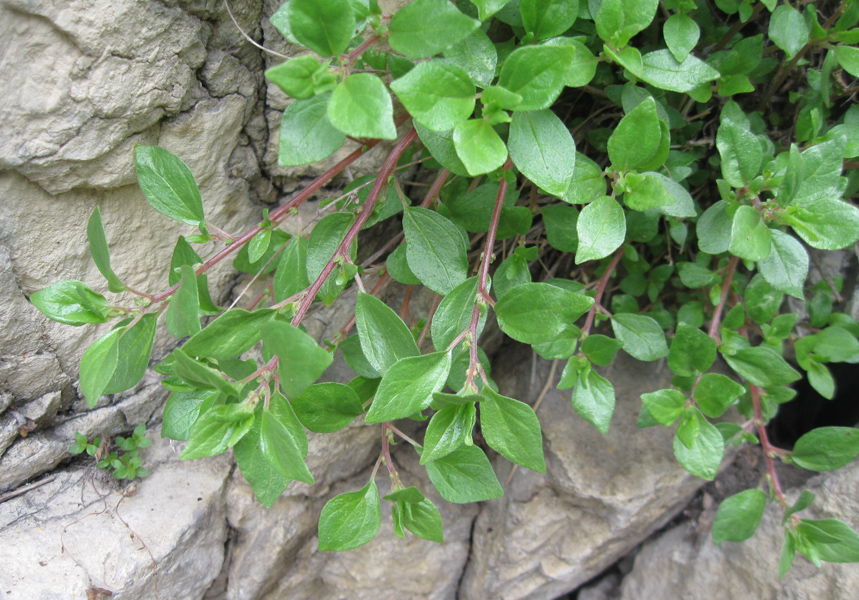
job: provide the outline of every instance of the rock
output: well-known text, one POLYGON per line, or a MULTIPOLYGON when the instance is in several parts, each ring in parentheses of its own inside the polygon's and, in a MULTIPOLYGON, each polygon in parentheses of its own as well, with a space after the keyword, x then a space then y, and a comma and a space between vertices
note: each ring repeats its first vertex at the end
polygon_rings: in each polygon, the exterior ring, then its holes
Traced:
MULTIPOLYGON (((802 600, 810 598, 851 598, 859 587, 859 567, 855 564, 824 563, 820 570, 798 554, 792 568, 780 581, 777 575, 777 567, 784 535, 781 525, 782 509, 770 502, 755 536, 742 543, 723 542, 721 546, 714 545, 710 529, 698 535, 690 535, 689 525, 679 525, 646 544, 636 558, 634 570, 622 581, 622 600, 649 600, 653 598, 682 598, 686 600, 733 600, 747 598, 766 600, 802 600)), ((859 530, 859 509, 855 501, 859 494, 859 463, 854 462, 843 469, 811 479, 805 487, 818 496, 811 508, 799 515, 803 518, 836 518, 859 530)), ((796 501, 801 490, 796 488, 787 493, 790 505, 796 501)))
MULTIPOLYGON (((0 560, 4 566, 0 573, 0 599, 38 598, 42 600, 85 598, 87 589, 100 588, 111 591, 117 600, 147 600, 155 598, 155 579, 159 598, 182 600, 200 599, 221 568, 227 531, 223 498, 232 463, 226 457, 181 462, 169 441, 160 440, 140 453, 151 475, 122 490, 91 467, 77 467, 59 474, 47 484, 0 504, 0 560)), ((151 432, 149 438, 159 439, 158 432, 151 432)))

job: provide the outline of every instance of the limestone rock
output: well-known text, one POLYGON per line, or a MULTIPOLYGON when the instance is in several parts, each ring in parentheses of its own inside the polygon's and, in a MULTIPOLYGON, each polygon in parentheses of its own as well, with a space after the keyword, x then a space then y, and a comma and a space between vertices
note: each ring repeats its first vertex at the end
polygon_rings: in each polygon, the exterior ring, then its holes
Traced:
MULTIPOLYGON (((723 542, 721 546, 714 545, 710 530, 691 536, 688 525, 677 526, 646 544, 636 558, 634 570, 623 580, 622 600, 649 600, 653 598, 682 598, 686 600, 734 600, 750 598, 765 600, 846 599, 855 597, 855 592, 859 587, 859 565, 826 563, 819 569, 800 555, 796 557, 792 569, 779 581, 777 567, 784 535, 781 526, 782 510, 775 504, 770 502, 755 536, 742 543, 723 542)), ((804 488, 818 495, 812 507, 799 515, 804 518, 836 518, 859 530, 859 508, 855 501, 859 494, 859 463, 854 462, 841 470, 815 477, 804 488)), ((789 504, 795 502, 801 490, 797 489, 787 493, 789 504)))

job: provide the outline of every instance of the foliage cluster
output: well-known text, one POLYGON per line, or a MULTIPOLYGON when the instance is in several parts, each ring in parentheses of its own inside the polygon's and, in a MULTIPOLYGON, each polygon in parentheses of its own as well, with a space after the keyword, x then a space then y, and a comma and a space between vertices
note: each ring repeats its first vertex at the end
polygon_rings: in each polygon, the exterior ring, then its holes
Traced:
POLYGON ((143 478, 149 474, 148 470, 141 466, 142 461, 138 450, 151 446, 151 440, 145 436, 146 432, 145 424, 140 424, 134 430, 131 437, 117 436, 114 441, 115 449, 112 449, 109 440, 97 437, 90 441, 80 431, 75 434, 76 442, 67 450, 74 456, 85 452, 96 459, 97 468, 111 471, 113 476, 117 479, 127 479, 132 481, 136 478, 143 478))
POLYGON ((615 407, 614 388, 599 372, 622 350, 640 361, 666 360, 674 376, 670 387, 641 395, 639 426, 675 427, 674 456, 688 471, 707 480, 715 477, 727 444, 761 443, 768 466, 767 488, 744 491, 721 504, 713 530, 716 541, 742 541, 754 533, 768 500, 784 507, 783 574, 798 551, 813 561, 859 561, 859 536, 843 522, 799 518, 814 498, 807 492, 790 507, 773 466, 776 458, 817 472, 841 468, 859 455, 859 429, 822 427, 802 437, 792 451, 772 446, 764 425, 794 393, 789 385, 801 377, 790 356, 822 395, 832 398, 835 385, 827 363, 859 360, 859 323, 834 307, 842 281, 808 285, 809 252, 852 247, 859 238, 859 211, 846 199, 858 189, 859 107, 852 103, 859 74, 859 2, 782 2, 771 0, 595 0, 415 0, 393 14, 382 14, 374 0, 290 0, 270 19, 288 40, 308 50, 265 72, 293 100, 282 117, 279 164, 299 165, 327 159, 351 139, 358 147, 249 231, 234 237, 207 223, 194 177, 180 159, 156 146, 135 149, 140 186, 154 210, 199 229, 197 235, 179 238, 168 271, 169 289, 153 294, 128 289, 114 272, 98 208, 87 227, 92 255, 111 292, 135 294, 137 306, 108 300, 79 281, 63 281, 31 296, 34 304, 49 317, 73 325, 119 321, 82 357, 81 389, 89 403, 134 386, 148 366, 158 319, 174 337, 188 340, 155 367, 172 393, 164 412, 163 436, 189 441, 181 457, 191 459, 233 450, 239 466, 262 504, 271 505, 293 480, 310 483, 307 431, 330 434, 357 419, 380 424, 381 453, 367 486, 331 499, 320 514, 319 549, 346 550, 366 544, 380 529, 381 505, 374 477, 383 463, 392 481, 391 503, 395 532, 442 541, 439 510, 415 487, 401 481, 389 449, 396 439, 412 444, 440 496, 453 503, 497 499, 503 493, 483 446, 472 439, 477 426, 487 447, 529 470, 545 471, 540 423, 532 406, 499 393, 478 341, 490 313, 505 334, 564 366, 557 388, 571 390, 572 409, 601 432, 608 431, 615 407), (308 198, 381 140, 396 140, 377 176, 353 181, 308 236, 291 237, 278 227, 308 198), (270 277, 266 294, 225 312, 209 298, 205 272, 232 254, 237 270, 270 277), (313 302, 331 305, 347 286, 359 287, 354 317, 336 338, 319 345, 301 326, 313 302), (400 315, 376 297, 391 280, 437 293, 431 313, 414 323, 405 302, 400 315), (359 260, 359 232, 392 218, 403 230, 373 256, 359 260), (347 384, 318 382, 337 349, 357 376, 347 384), (418 164, 430 181, 420 202, 396 172, 418 164), (401 432, 395 420, 428 420, 422 445, 401 432), (224 244, 204 261, 192 244, 224 244), (786 309, 786 294, 805 306, 807 319, 786 309), (718 421, 729 409, 738 411, 746 422, 718 421), (711 370, 720 356, 735 377, 711 370), (245 354, 261 342, 262 363, 245 354))

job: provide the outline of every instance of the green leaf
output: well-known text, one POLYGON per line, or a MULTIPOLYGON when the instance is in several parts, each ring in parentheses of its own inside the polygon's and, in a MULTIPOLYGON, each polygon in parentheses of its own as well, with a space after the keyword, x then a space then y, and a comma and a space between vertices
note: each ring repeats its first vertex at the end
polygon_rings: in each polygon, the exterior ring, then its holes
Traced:
MULTIPOLYGON (((313 229, 307 247, 306 270, 307 280, 313 282, 320 276, 328 262, 332 259, 354 223, 354 216, 346 212, 336 212, 323 218, 313 229)), ((338 281, 336 269, 327 278, 317 296, 321 300, 329 307, 346 286, 346 281, 338 281)), ((349 249, 350 259, 355 260, 357 244, 353 243, 349 249)))
POLYGON ((678 262, 676 266, 681 282, 687 287, 693 289, 712 286, 719 281, 718 275, 709 269, 696 263, 688 262, 678 262))
POLYGON ((365 418, 366 423, 378 423, 407 417, 428 407, 432 401, 433 393, 441 391, 445 384, 451 367, 451 354, 447 352, 436 352, 436 353, 400 359, 384 373, 374 400, 365 418))
POLYGON ((808 380, 814 390, 827 399, 833 399, 835 392, 835 382, 831 373, 827 367, 819 362, 815 357, 808 361, 807 370, 808 380))
POLYGON ((574 60, 575 50, 572 46, 522 46, 513 51, 505 60, 500 70, 498 85, 522 96, 523 100, 514 110, 518 111, 529 111, 545 109, 552 105, 562 91, 568 66, 574 60))
POLYGON ((795 557, 796 549, 796 538, 794 532, 786 528, 785 533, 786 533, 778 565, 778 575, 779 579, 785 575, 789 570, 795 557))
POLYGON ((571 401, 573 407, 580 416, 595 427, 601 434, 607 434, 615 406, 615 395, 613 385, 591 368, 587 368, 579 372, 577 382, 573 389, 571 401))
POLYGON ((507 158, 507 147, 489 123, 482 119, 473 119, 458 123, 454 129, 452 138, 456 154, 470 176, 474 176, 484 174, 495 170, 503 165, 507 158))
POLYGON ((180 269, 181 276, 180 286, 171 299, 168 307, 166 321, 168 331, 175 337, 180 338, 193 335, 201 331, 199 318, 200 306, 196 275, 193 267, 184 264, 180 269))
POLYGON ((548 242, 554 248, 563 252, 576 252, 578 247, 578 234, 577 227, 579 212, 574 206, 560 205, 551 205, 543 207, 542 214, 548 242))
POLYGON ((560 37, 544 41, 545 45, 562 45, 571 46, 574 50, 573 60, 568 64, 566 72, 564 76, 564 84, 569 87, 581 87, 591 82, 595 76, 597 67, 600 61, 580 39, 560 37))
POLYGON ((397 490, 383 497, 383 499, 393 502, 412 503, 418 503, 424 500, 425 497, 418 488, 413 486, 397 490))
POLYGON ((378 379, 382 376, 369 362, 364 353, 360 343, 359 335, 353 335, 343 340, 338 344, 338 348, 342 351, 346 365, 361 377, 369 379, 378 379))
MULTIPOLYGON (((812 542, 819 558, 828 562, 844 563, 859 562, 859 535, 848 525, 837 519, 830 519, 814 520, 802 519, 796 529, 808 542, 812 542)), ((799 547, 799 551, 806 555, 805 548, 799 547)))
POLYGON ((493 281, 493 290, 499 299, 511 289, 521 284, 531 283, 532 279, 527 262, 523 257, 514 253, 505 260, 498 268, 495 273, 493 281))
POLYGON ((660 141, 662 136, 655 102, 652 97, 648 97, 640 103, 618 123, 608 140, 608 153, 612 166, 616 169, 624 171, 635 168, 647 162, 654 157, 659 149, 660 141))
POLYGON ((678 390, 670 389, 663 389, 655 392, 642 394, 641 399, 649 414, 660 424, 666 426, 670 426, 679 418, 683 411, 687 399, 686 394, 678 390))
POLYGON ((636 359, 644 361, 653 361, 668 355, 669 351, 663 330, 655 320, 650 317, 629 313, 614 314, 611 320, 612 328, 616 336, 623 344, 623 349, 636 359))
POLYGON ((560 119, 549 109, 537 111, 517 112, 513 114, 508 141, 508 147, 511 159, 523 174, 548 193, 558 197, 563 197, 574 174, 576 149, 574 141, 569 131, 560 119))
POLYGON ((745 307, 749 317, 754 321, 760 324, 765 324, 770 322, 778 313, 785 295, 770 286, 762 275, 758 273, 751 280, 747 286, 745 292, 745 307))
POLYGON ((605 195, 606 189, 605 175, 596 163, 577 151, 575 163, 574 173, 563 199, 572 204, 585 204, 605 195))
POLYGON ((590 334, 582 343, 581 350, 589 359, 593 363, 600 366, 608 366, 613 362, 617 352, 624 345, 619 340, 599 334, 590 334))
POLYGON ((472 433, 476 420, 476 408, 474 403, 466 402, 462 404, 448 406, 438 411, 430 421, 425 434, 424 443, 424 450, 421 455, 420 463, 424 465, 447 455, 464 445, 473 445, 472 433))
POLYGON ((757 261, 766 259, 771 251, 772 245, 770 230, 763 221, 759 212, 751 206, 743 205, 738 208, 732 221, 731 242, 729 248, 731 253, 745 260, 757 261))
POLYGON ((731 242, 731 234, 733 221, 726 211, 729 205, 726 201, 718 201, 707 209, 698 220, 697 226, 698 244, 700 250, 708 254, 719 254, 728 250, 731 242))
POLYGON ((328 120, 334 127, 347 135, 360 138, 394 139, 398 136, 393 118, 393 106, 389 92, 379 77, 369 73, 358 73, 347 76, 333 91, 327 109, 328 120))
POLYGON ((680 464, 693 475, 708 480, 714 479, 718 471, 724 450, 724 440, 718 429, 703 418, 699 422, 699 430, 690 449, 675 435, 673 445, 674 454, 680 464))
POLYGON ((693 398, 702 412, 707 416, 713 418, 721 417, 728 407, 734 404, 745 391, 743 386, 726 376, 718 373, 707 373, 702 376, 694 390, 693 398))
POLYGON ((658 5, 658 0, 602 0, 594 17, 597 33, 604 41, 613 43, 620 47, 625 46, 632 37, 647 27, 654 19, 658 5))
POLYGON ((213 358, 219 360, 235 358, 247 351, 260 340, 261 330, 264 325, 274 320, 277 312, 271 309, 258 309, 252 312, 242 309, 233 309, 224 313, 212 322, 204 329, 190 338, 182 348, 185 353, 190 356, 213 358))
POLYGON ((675 199, 666 188, 661 179, 650 173, 641 174, 632 172, 627 175, 628 190, 624 193, 623 201, 630 209, 643 212, 650 209, 675 204, 675 199))
POLYGON ((415 207, 404 210, 403 229, 406 240, 406 253, 408 264, 411 270, 428 288, 442 295, 446 295, 467 279, 468 262, 466 255, 466 249, 462 243, 462 237, 454 224, 440 214, 427 209, 415 207))
POLYGON ((283 166, 297 166, 320 161, 328 157, 343 145, 346 135, 331 124, 327 115, 327 111, 331 96, 330 91, 304 100, 294 100, 284 111, 281 123, 278 150, 278 165, 283 166))
POLYGON ((462 446, 446 456, 426 464, 426 470, 431 482, 442 498, 450 502, 460 504, 483 501, 503 497, 503 490, 485 453, 478 446, 462 446))
POLYGON ((603 196, 584 207, 579 216, 577 224, 577 229, 579 241, 575 261, 577 265, 587 261, 600 259, 609 255, 619 248, 624 241, 626 233, 626 219, 623 209, 616 200, 608 196, 603 196))
POLYGON ((221 372, 191 358, 180 349, 176 349, 172 352, 174 373, 188 384, 197 388, 219 391, 227 396, 238 396, 238 385, 228 381, 223 377, 221 372))
POLYGON ((89 347, 82 357, 80 368, 80 389, 90 408, 94 407, 107 386, 116 369, 118 360, 119 340, 123 332, 122 328, 117 328, 100 338, 89 347))
POLYGON ((358 491, 341 494, 333 498, 323 507, 319 520, 319 551, 343 551, 357 548, 371 541, 377 534, 381 525, 381 508, 377 487, 374 481, 370 481, 365 487, 358 491))
POLYGON ((475 87, 466 71, 452 62, 435 60, 421 63, 404 76, 391 84, 391 88, 397 95, 412 117, 434 131, 448 131, 471 116, 475 106, 475 87))
POLYGON ((493 15, 503 8, 508 4, 510 0, 472 0, 472 4, 478 9, 479 18, 484 21, 488 20, 493 15))
POLYGON ((540 473, 545 473, 546 467, 543 452, 542 433, 539 421, 532 407, 520 401, 500 395, 487 386, 482 392, 484 399, 480 405, 482 433, 490 447, 512 462, 540 473))
POLYGON ((741 187, 748 184, 759 174, 763 157, 762 147, 757 137, 744 126, 730 119, 723 119, 716 134, 716 144, 721 157, 721 168, 724 179, 731 185, 735 187, 741 187))
POLYGON ((454 135, 453 131, 440 133, 430 130, 419 123, 415 121, 414 126, 423 144, 429 151, 435 160, 454 174, 462 176, 468 176, 468 172, 465 166, 458 156, 454 141, 454 135))
POLYGON ((793 57, 808 41, 810 32, 809 28, 800 12, 791 6, 782 4, 774 10, 770 19, 768 34, 770 40, 787 54, 788 58, 793 57))
POLYGON ((108 289, 112 292, 117 293, 125 291, 126 288, 112 270, 111 265, 110 254, 105 232, 102 221, 100 208, 96 206, 88 222, 87 231, 87 235, 90 248, 90 252, 98 269, 108 282, 108 289))
POLYGON ((280 385, 289 398, 294 398, 303 393, 306 388, 317 381, 333 360, 332 353, 319 346, 311 336, 293 325, 274 320, 262 327, 261 334, 264 348, 276 355, 279 359, 280 385))
POLYGON ((812 247, 824 250, 836 250, 851 246, 859 237, 859 210, 854 206, 835 197, 829 197, 816 200, 797 207, 793 213, 783 214, 782 220, 792 226, 795 232, 812 247))
POLYGON ((683 61, 697 44, 700 37, 700 31, 699 27, 692 18, 685 14, 674 14, 666 20, 663 26, 663 33, 666 44, 674 58, 679 62, 683 61))
POLYGON ((331 433, 342 429, 350 424, 356 417, 364 412, 361 402, 357 394, 348 386, 338 383, 328 382, 309 386, 303 393, 292 400, 292 405, 298 418, 304 426, 311 431, 318 433, 331 433))
MULTIPOLYGON (((440 303, 433 317, 431 325, 431 335, 434 347, 438 351, 447 350, 453 340, 469 327, 477 297, 478 277, 471 277, 452 290, 440 303)), ((483 309, 478 326, 478 333, 482 330, 488 312, 483 309)))
MULTIPOLYGON (((257 499, 267 508, 271 507, 287 488, 291 480, 285 477, 275 469, 263 453, 260 442, 261 426, 261 419, 255 418, 251 428, 234 447, 234 455, 242 474, 251 486, 257 499)), ((256 413, 261 414, 262 407, 256 413)))
POLYGON ((158 212, 175 220, 199 227, 203 232, 205 220, 200 193, 192 173, 182 160, 168 151, 155 146, 135 146, 135 160, 139 184, 144 195, 151 206, 158 212))
POLYGON ((793 452, 790 456, 790 461, 800 467, 814 471, 831 471, 845 466, 854 460, 859 454, 859 429, 844 427, 819 427, 804 435, 796 442, 793 452))
POLYGON ((766 506, 767 496, 761 489, 749 489, 731 496, 722 501, 717 511, 712 530, 714 543, 719 546, 723 541, 740 542, 747 540, 754 534, 762 518, 766 506))
POLYGON ((682 61, 678 61, 668 49, 650 52, 641 58, 642 68, 640 73, 635 74, 641 79, 660 89, 682 93, 689 93, 703 85, 718 78, 721 73, 693 55, 689 54, 682 61))
MULTIPOLYGON (((302 453, 302 444, 286 426, 269 410, 262 410, 260 424, 260 447, 263 454, 276 471, 286 478, 301 481, 311 485, 315 482, 313 477, 306 465, 302 453)), ((303 430, 300 435, 305 436, 303 430)))
POLYGON ((394 50, 410 58, 417 59, 425 58, 442 52, 469 36, 480 25, 479 21, 467 17, 447 0, 415 0, 396 12, 390 22, 388 43, 394 50))
POLYGON ((681 322, 677 326, 668 357, 669 368, 675 373, 682 376, 695 376, 695 371, 704 372, 708 370, 715 360, 717 348, 714 341, 700 329, 681 322))
POLYGON ((147 313, 134 326, 123 330, 118 343, 116 368, 110 380, 101 393, 105 394, 112 394, 122 392, 131 388, 141 380, 149 365, 156 328, 157 315, 147 313))
POLYGON ((845 45, 837 45, 834 49, 836 57, 842 68, 854 77, 859 77, 859 48, 845 45))
POLYGON ((284 63, 265 70, 265 78, 275 84, 289 96, 296 99, 307 99, 313 97, 320 72, 328 73, 328 66, 320 64, 317 58, 308 55, 291 58, 284 63))
POLYGON ((526 31, 533 34, 535 39, 545 39, 560 35, 570 28, 578 16, 579 8, 579 0, 521 0, 520 9, 524 26, 526 31))
POLYGON ((495 46, 486 34, 481 29, 476 29, 469 36, 445 50, 445 58, 458 65, 466 71, 473 82, 482 88, 489 87, 494 79, 498 58, 495 46))
POLYGON ((191 392, 173 392, 166 403, 163 414, 162 437, 180 441, 185 441, 189 439, 200 414, 205 414, 222 394, 216 390, 196 390, 191 392))
POLYGON ((235 445, 252 428, 254 421, 254 412, 245 404, 222 405, 210 407, 197 421, 187 445, 180 456, 181 460, 188 460, 216 455, 224 452, 235 445))
POLYGON ((359 293, 356 302, 356 323, 363 352, 370 365, 379 373, 384 375, 390 367, 402 359, 420 355, 414 338, 408 328, 395 312, 380 300, 368 294, 359 293))
POLYGON ((788 518, 792 515, 806 509, 812 504, 816 497, 816 495, 807 490, 803 490, 800 496, 793 505, 785 509, 782 520, 782 524, 786 523, 788 518))
POLYGON ((287 11, 290 31, 300 44, 325 57, 337 56, 344 52, 353 37, 356 21, 352 5, 349 0, 326 0, 322 2, 315 0, 290 0, 287 11))
POLYGON ((517 286, 510 290, 497 302, 495 309, 500 327, 504 333, 517 340, 529 344, 537 344, 551 342, 580 317, 593 305, 593 298, 545 283, 530 283, 517 286))
POLYGON ((247 246, 248 250, 248 258, 251 263, 257 262, 262 258, 269 248, 272 238, 272 229, 267 227, 258 232, 257 234, 252 237, 247 246))
POLYGON ((109 310, 107 300, 100 294, 93 291, 80 281, 72 280, 66 280, 54 284, 31 295, 30 300, 35 307, 46 316, 55 321, 66 324, 76 326, 91 323, 102 323, 108 321, 109 310))
POLYGON ((789 384, 800 379, 801 375, 786 362, 784 358, 768 347, 760 346, 742 349, 731 355, 723 354, 723 357, 732 369, 751 383, 763 387, 771 387, 789 384))
POLYGON ((424 499, 416 503, 405 503, 403 506, 403 523, 404 527, 420 538, 440 543, 443 543, 443 532, 442 519, 438 510, 429 499, 424 499))
POLYGON ((761 274, 770 286, 779 291, 804 301, 803 287, 808 275, 809 263, 808 255, 804 247, 794 238, 788 234, 776 229, 770 230, 771 238, 771 250, 769 255, 764 259, 758 262, 758 268, 761 274))

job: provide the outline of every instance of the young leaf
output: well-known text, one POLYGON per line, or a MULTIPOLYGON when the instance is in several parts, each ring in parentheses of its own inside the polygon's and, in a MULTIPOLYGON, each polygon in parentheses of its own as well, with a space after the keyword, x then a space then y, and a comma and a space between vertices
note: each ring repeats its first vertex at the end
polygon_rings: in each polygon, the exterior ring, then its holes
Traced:
POLYGON ((646 28, 652 21, 655 16, 658 5, 658 0, 603 0, 598 6, 597 12, 593 15, 596 26, 596 30, 601 39, 621 47, 625 45, 635 35, 646 28))
POLYGON ((191 392, 172 392, 164 408, 163 416, 162 437, 180 441, 188 441, 199 416, 206 413, 222 394, 216 390, 196 390, 191 392))
POLYGON ((741 187, 750 183, 759 173, 763 157, 762 147, 757 137, 743 125, 731 119, 723 119, 718 129, 716 139, 716 144, 722 160, 721 165, 722 175, 729 184, 735 187, 741 187))
POLYGON ((404 210, 403 229, 406 240, 406 253, 408 264, 411 270, 427 287, 440 294, 446 295, 466 280, 468 267, 466 249, 462 243, 462 238, 455 225, 437 212, 422 208, 415 207, 404 210))
POLYGON ((466 71, 452 62, 436 60, 420 63, 406 75, 390 84, 392 89, 412 116, 431 130, 438 131, 448 131, 471 116, 475 106, 475 87, 466 71))
POLYGON ((657 154, 662 136, 654 99, 648 96, 618 123, 608 140, 608 153, 612 166, 616 169, 624 171, 635 168, 649 161, 657 154))
MULTIPOLYGON (((820 560, 839 563, 859 562, 859 536, 848 524, 836 519, 830 519, 814 520, 802 519, 796 530, 807 542, 811 542, 820 560)), ((806 555, 806 548, 801 547, 797 549, 806 555)))
POLYGON ((265 71, 265 78, 278 86, 289 96, 295 99, 301 100, 313 97, 319 71, 327 71, 327 65, 320 65, 318 59, 309 55, 305 55, 292 58, 283 63, 265 71))
POLYGON ((442 52, 469 36, 480 25, 479 21, 472 19, 461 12, 451 3, 446 0, 415 0, 395 13, 390 22, 388 43, 395 51, 414 59, 422 59, 442 52))
POLYGON ((204 216, 201 196, 193 175, 188 167, 178 157, 166 150, 153 146, 135 146, 135 159, 138 179, 142 192, 151 206, 158 212, 172 219, 192 225, 197 226, 204 232, 204 216))
POLYGON ((180 456, 181 460, 188 460, 210 456, 214 456, 223 452, 234 446, 251 428, 254 422, 254 413, 245 403, 213 406, 200 417, 195 425, 188 444, 180 456))
POLYGON ((420 355, 414 338, 408 328, 395 312, 380 300, 368 294, 359 293, 356 302, 356 323, 362 350, 368 362, 379 373, 384 375, 390 367, 402 359, 420 355))
POLYGON ((457 124, 453 131, 453 142, 456 154, 470 176, 474 176, 488 173, 502 166, 507 158, 507 147, 489 123, 482 119, 472 119, 457 124))
POLYGON ((756 261, 767 259, 771 251, 772 245, 770 230, 762 220, 759 212, 751 206, 743 205, 738 208, 734 216, 732 224, 731 242, 729 248, 731 253, 745 260, 756 261))
POLYGON ((580 317, 593 305, 593 298, 545 283, 530 283, 518 286, 507 292, 498 302, 495 307, 500 328, 509 336, 524 343, 535 344, 551 342, 580 317))
POLYGON ((668 191, 662 181, 653 174, 648 173, 642 174, 632 172, 627 175, 628 190, 624 193, 623 201, 630 209, 643 212, 653 208, 657 208, 674 204, 675 199, 668 191))
POLYGON ((602 434, 607 434, 615 406, 615 395, 613 385, 591 368, 587 368, 579 373, 577 384, 573 389, 571 401, 573 407, 580 416, 595 427, 602 434))
POLYGON ((668 356, 668 366, 675 373, 682 376, 691 376, 695 374, 695 370, 702 372, 707 371, 715 360, 717 349, 715 343, 709 336, 699 329, 680 322, 677 327, 675 336, 672 342, 668 356))
POLYGON ((512 52, 503 63, 499 76, 498 85, 522 96, 522 102, 513 109, 519 111, 529 111, 546 109, 556 100, 563 88, 568 65, 573 61, 575 50, 572 46, 521 46, 512 52))
MULTIPOLYGON (((268 410, 263 410, 260 419, 260 448, 263 454, 269 462, 283 477, 313 484, 315 480, 305 464, 300 441, 295 439, 292 432, 268 410)), ((305 435, 302 430, 301 435, 305 435)))
MULTIPOLYGON (((255 418, 252 427, 234 446, 234 456, 242 474, 251 486, 256 497, 266 508, 270 508, 286 489, 291 481, 276 470, 263 453, 260 442, 261 428, 261 418, 255 418)), ((262 408, 257 410, 257 415, 261 414, 262 408)))
POLYGON ((238 396, 238 385, 228 381, 223 377, 221 372, 191 358, 180 349, 175 349, 173 353, 173 367, 175 374, 188 384, 197 388, 219 391, 227 396, 238 396))
POLYGON ((524 25, 526 31, 533 34, 535 38, 539 40, 554 37, 563 33, 572 26, 578 15, 579 9, 579 0, 521 0, 520 9, 524 25))
MULTIPOLYGON (((434 347, 438 351, 446 350, 456 337, 469 327, 475 303, 477 299, 477 277, 472 277, 457 286, 441 301, 433 317, 431 328, 431 335, 434 347)), ((481 315, 478 331, 482 330, 486 317, 486 310, 481 315)))
POLYGON ((80 281, 66 280, 54 284, 31 295, 30 300, 37 309, 52 320, 65 324, 77 326, 90 323, 102 323, 109 320, 107 300, 101 295, 93 291, 80 281))
POLYGON ((352 4, 349 0, 328 0, 321 2, 314 0, 290 0, 287 11, 290 32, 302 45, 325 57, 337 56, 344 52, 353 36, 356 22, 352 4))
POLYGON ((690 53, 682 61, 678 61, 668 49, 650 52, 641 58, 641 71, 635 74, 641 79, 660 89, 681 93, 689 93, 709 82, 718 78, 721 73, 690 53))
POLYGON ((790 462, 809 470, 821 472, 835 470, 852 462, 859 454, 859 429, 844 427, 819 427, 804 435, 796 442, 793 452, 790 456, 790 462))
POLYGON ((117 293, 125 291, 126 288, 112 270, 111 265, 110 254, 105 232, 102 221, 100 208, 96 206, 88 222, 87 231, 87 235, 90 248, 90 252, 97 267, 108 283, 108 289, 112 292, 117 293))
POLYGON ((699 430, 690 449, 675 434, 673 446, 675 456, 681 465, 692 474, 703 479, 710 480, 714 479, 718 471, 724 450, 724 440, 718 429, 703 418, 699 422, 699 430))
POLYGON ((381 525, 381 508, 377 487, 374 481, 370 481, 365 487, 358 491, 341 494, 333 498, 323 507, 319 520, 319 551, 343 551, 360 547, 373 539, 377 534, 381 525))
POLYGON ((623 244, 626 233, 626 219, 623 209, 616 200, 608 196, 604 196, 583 207, 577 222, 577 229, 579 241, 578 250, 575 256, 575 264, 603 258, 609 255, 623 244))
POLYGON ((247 351, 260 340, 261 330, 264 325, 274 320, 277 312, 271 309, 258 309, 252 312, 242 309, 233 309, 224 313, 212 322, 204 329, 190 338, 181 349, 189 356, 213 358, 219 360, 235 358, 247 351))
POLYGON ((280 385, 290 399, 299 396, 307 387, 316 382, 333 360, 333 354, 318 345, 315 340, 306 333, 293 325, 277 321, 272 321, 262 327, 261 334, 264 347, 279 358, 280 385))
POLYGON ((510 461, 540 473, 545 473, 546 467, 543 452, 542 433, 539 421, 532 407, 522 402, 500 395, 487 386, 483 391, 484 400, 480 403, 481 421, 481 432, 490 446, 510 461))
POLYGON ((347 76, 333 91, 328 105, 327 112, 330 123, 344 134, 360 138, 395 139, 397 135, 393 115, 393 106, 389 92, 379 77, 369 73, 358 73, 347 76))
POLYGON ((760 346, 742 349, 731 355, 723 354, 723 357, 732 369, 751 383, 763 387, 771 387, 789 384, 800 379, 801 375, 786 362, 784 358, 768 347, 760 346))
POLYGON ((655 320, 650 317, 629 313, 614 314, 611 320, 612 328, 616 336, 623 344, 623 349, 636 359, 644 361, 654 361, 669 354, 668 348, 663 330, 655 320))
POLYGON ((443 531, 441 515, 438 510, 429 499, 425 498, 418 503, 403 503, 403 526, 417 536, 423 539, 439 543, 443 543, 443 531))
POLYGON ((196 275, 193 267, 184 264, 180 269, 181 273, 180 286, 171 299, 168 307, 166 321, 168 330, 173 336, 178 338, 192 336, 201 330, 199 318, 200 306, 196 275))
POLYGON ((574 174, 576 150, 574 141, 569 131, 559 118, 549 109, 537 111, 517 112, 513 114, 508 141, 508 147, 511 159, 524 175, 548 193, 558 197, 563 197, 574 174))
POLYGON ((809 260, 806 250, 797 240, 788 234, 776 229, 770 230, 771 238, 771 253, 757 265, 762 276, 775 289, 799 299, 804 300, 803 287, 808 274, 809 260))
POLYGON ((692 18, 685 14, 674 14, 665 21, 663 28, 663 33, 666 44, 674 57, 678 62, 682 62, 697 44, 700 37, 700 31, 699 27, 692 18))
POLYGON ((716 373, 707 373, 702 376, 695 388, 693 397, 702 413, 711 418, 719 418, 745 391, 745 387, 724 375, 716 373))
POLYGON ((665 426, 671 426, 682 414, 687 399, 686 394, 678 390, 670 389, 663 389, 655 392, 642 394, 641 399, 646 409, 655 421, 665 426))
POLYGON ((89 407, 93 408, 102 394, 117 367, 119 344, 119 339, 124 331, 120 327, 100 338, 89 347, 82 357, 80 368, 80 386, 81 392, 85 398, 89 407))
POLYGON ((771 17, 768 32, 769 39, 787 54, 789 58, 794 56, 808 41, 810 30, 800 12, 791 6, 782 4, 776 8, 771 17))
POLYGON ((311 431, 318 433, 329 433, 337 431, 349 425, 356 417, 364 412, 361 402, 354 390, 348 386, 338 383, 329 382, 311 385, 299 396, 293 398, 292 405, 301 423, 311 431))
POLYGON ((282 118, 279 139, 278 162, 279 166, 298 166, 323 160, 332 154, 343 145, 346 135, 331 124, 327 115, 327 111, 331 96, 330 91, 304 100, 294 100, 285 110, 282 118))
POLYGON ((424 355, 401 359, 388 369, 383 376, 373 402, 365 418, 366 423, 378 423, 407 417, 428 407, 435 392, 440 391, 445 385, 451 366, 451 354, 445 351, 424 355))
POLYGON ((463 445, 473 445, 472 433, 476 420, 476 410, 474 402, 466 402, 462 404, 448 406, 440 410, 432 417, 426 431, 424 441, 424 449, 421 455, 420 464, 424 465, 447 455, 463 445))
POLYGON ((442 498, 450 502, 460 504, 483 501, 503 497, 503 490, 486 455, 478 446, 462 446, 446 456, 426 464, 426 470, 431 482, 442 498))
POLYGON ((156 328, 157 314, 146 314, 133 327, 123 330, 118 342, 116 368, 108 383, 103 390, 102 394, 112 394, 122 392, 131 388, 141 380, 149 365, 156 328))
POLYGON ((724 499, 718 508, 712 530, 714 543, 719 546, 723 541, 742 542, 752 537, 760 522, 766 506, 767 496, 761 489, 749 489, 724 499))

